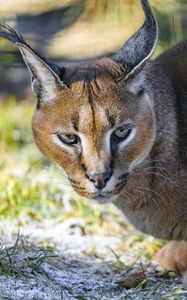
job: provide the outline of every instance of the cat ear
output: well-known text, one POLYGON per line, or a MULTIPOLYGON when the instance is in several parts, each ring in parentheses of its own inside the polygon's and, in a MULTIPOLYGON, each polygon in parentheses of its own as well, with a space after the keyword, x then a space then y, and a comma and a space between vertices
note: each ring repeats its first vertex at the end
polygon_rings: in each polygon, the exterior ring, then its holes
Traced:
POLYGON ((152 13, 148 0, 141 0, 141 4, 143 8, 145 15, 146 19, 142 27, 131 37, 129 39, 119 51, 114 55, 112 59, 116 61, 117 63, 122 64, 125 69, 127 73, 126 79, 128 78, 139 70, 151 56, 156 46, 158 35, 157 24, 155 19, 152 13))
POLYGON ((50 62, 45 58, 41 56, 27 44, 21 35, 14 30, 8 26, 1 25, 6 31, 0 31, 0 37, 3 37, 14 43, 19 49, 28 68, 31 74, 33 91, 40 101, 48 103, 56 96, 57 91, 59 87, 67 88, 64 82, 60 80, 60 68, 55 64, 50 62))

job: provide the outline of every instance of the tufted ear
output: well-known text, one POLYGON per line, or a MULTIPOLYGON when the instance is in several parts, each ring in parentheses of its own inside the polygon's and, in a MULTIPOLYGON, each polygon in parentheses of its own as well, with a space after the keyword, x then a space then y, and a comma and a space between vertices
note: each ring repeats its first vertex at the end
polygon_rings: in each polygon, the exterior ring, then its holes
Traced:
POLYGON ((140 0, 145 14, 146 19, 142 27, 131 37, 129 39, 119 51, 113 56, 113 60, 123 65, 127 73, 126 79, 128 78, 141 68, 150 57, 155 49, 158 34, 156 21, 152 13, 148 0, 140 0))
POLYGON ((27 66, 31 74, 33 91, 39 100, 47 103, 51 101, 55 96, 59 87, 67 88, 63 81, 60 80, 60 67, 55 64, 50 62, 45 58, 41 56, 28 45, 25 41, 22 36, 10 27, 9 26, 1 25, 4 31, 0 31, 0 37, 3 37, 14 43, 18 47, 27 66))

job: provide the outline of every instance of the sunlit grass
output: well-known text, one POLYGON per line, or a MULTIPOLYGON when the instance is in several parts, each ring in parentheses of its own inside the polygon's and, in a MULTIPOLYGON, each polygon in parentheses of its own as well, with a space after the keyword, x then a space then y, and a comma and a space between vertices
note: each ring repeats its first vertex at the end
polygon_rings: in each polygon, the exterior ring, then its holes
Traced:
POLYGON ((1 216, 13 216, 18 215, 23 212, 23 210, 29 214, 45 214, 48 210, 52 212, 61 204, 56 201, 50 201, 53 195, 54 199, 61 189, 48 185, 54 175, 52 173, 49 169, 48 162, 40 153, 34 144, 31 128, 31 119, 34 108, 33 105, 26 103, 17 103, 14 99, 10 99, 7 103, 1 103, 0 106, 0 183, 0 212, 1 216))

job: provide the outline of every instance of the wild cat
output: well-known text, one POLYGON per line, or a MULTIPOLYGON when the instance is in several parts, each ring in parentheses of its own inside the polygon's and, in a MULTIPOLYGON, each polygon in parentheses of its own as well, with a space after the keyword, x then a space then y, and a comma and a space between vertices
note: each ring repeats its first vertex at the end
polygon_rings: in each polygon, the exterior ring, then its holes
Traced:
POLYGON ((163 248, 158 256, 158 260, 161 266, 183 274, 187 268, 187 235, 187 87, 187 40, 164 53, 155 60, 149 60, 157 44, 157 26, 149 4, 148 0, 141 0, 146 19, 143 25, 124 45, 117 53, 110 58, 103 58, 90 62, 77 64, 67 67, 60 67, 35 52, 24 40, 21 35, 9 27, 3 26, 0 36, 8 39, 18 47, 31 74, 33 91, 38 100, 32 123, 35 141, 41 151, 51 160, 64 169, 74 190, 82 196, 100 203, 112 202, 123 211, 125 215, 135 227, 158 238, 176 241, 163 248))

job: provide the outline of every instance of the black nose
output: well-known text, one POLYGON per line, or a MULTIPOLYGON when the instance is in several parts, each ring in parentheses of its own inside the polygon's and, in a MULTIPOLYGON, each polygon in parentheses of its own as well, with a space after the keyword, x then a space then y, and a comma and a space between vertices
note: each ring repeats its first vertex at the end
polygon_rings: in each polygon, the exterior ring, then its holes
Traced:
POLYGON ((110 169, 109 171, 105 171, 100 173, 96 173, 86 174, 88 179, 92 182, 94 183, 94 185, 97 189, 101 189, 105 187, 112 174, 112 172, 110 169))

